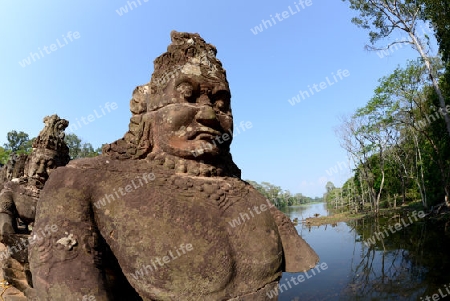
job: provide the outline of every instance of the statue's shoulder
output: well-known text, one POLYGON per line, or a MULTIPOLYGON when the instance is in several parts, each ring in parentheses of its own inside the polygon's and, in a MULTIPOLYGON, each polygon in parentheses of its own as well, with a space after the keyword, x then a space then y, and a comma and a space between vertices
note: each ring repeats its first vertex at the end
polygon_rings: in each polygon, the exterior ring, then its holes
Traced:
POLYGON ((95 173, 121 171, 125 170, 130 169, 135 165, 139 165, 141 161, 135 162, 138 160, 121 160, 112 158, 107 155, 100 155, 100 156, 89 158, 82 158, 73 160, 68 163, 63 169, 68 170, 74 170, 81 171, 85 173, 90 171, 95 173))
POLYGON ((59 167, 52 171, 45 185, 44 190, 48 191, 62 187, 72 189, 76 188, 82 191, 86 191, 93 187, 95 183, 98 183, 101 179, 111 168, 107 157, 101 156, 96 157, 76 159, 71 161, 65 166, 59 167))
POLYGON ((48 182, 46 186, 80 187, 84 190, 88 190, 96 187, 98 183, 116 179, 122 176, 123 173, 128 171, 137 173, 146 171, 148 173, 152 171, 144 166, 143 165, 142 160, 122 160, 114 159, 106 155, 101 155, 93 158, 82 158, 73 160, 63 167, 59 167, 51 173, 48 182))
POLYGON ((70 169, 78 169, 82 170, 93 169, 104 168, 108 167, 109 164, 111 160, 110 158, 106 156, 100 155, 100 156, 89 158, 83 158, 72 160, 63 168, 70 169))

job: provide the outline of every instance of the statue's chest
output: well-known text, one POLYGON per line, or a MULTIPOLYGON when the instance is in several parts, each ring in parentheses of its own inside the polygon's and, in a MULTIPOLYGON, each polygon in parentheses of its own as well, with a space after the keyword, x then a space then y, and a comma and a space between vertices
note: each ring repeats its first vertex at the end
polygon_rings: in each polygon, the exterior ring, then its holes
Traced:
POLYGON ((233 276, 233 268, 240 267, 256 274, 266 269, 268 265, 277 268, 280 262, 281 245, 275 223, 268 209, 263 211, 251 209, 257 206, 261 210, 261 205, 266 203, 263 197, 253 192, 244 182, 232 179, 227 181, 197 180, 174 177, 152 182, 136 188, 121 191, 117 188, 103 198, 98 207, 94 204, 100 232, 118 259, 129 281, 146 281, 157 287, 170 287, 179 282, 194 281, 200 284, 209 283, 204 289, 214 291, 224 288, 233 276), (199 279, 189 279, 189 275, 198 273, 199 279), (255 259, 255 252, 259 256, 265 260, 255 259))
POLYGON ((241 181, 233 179, 223 180, 211 180, 172 176, 167 178, 153 180, 145 182, 140 179, 136 180, 132 178, 127 181, 108 186, 95 196, 93 206, 97 215, 105 218, 104 220, 117 225, 122 225, 124 220, 129 222, 124 224, 131 228, 142 227, 147 228, 150 224, 154 228, 164 225, 177 226, 187 230, 198 223, 202 223, 204 227, 211 222, 210 229, 220 228, 224 226, 224 221, 248 209, 252 204, 261 203, 260 199, 254 199, 255 195, 251 196, 249 187, 241 181))

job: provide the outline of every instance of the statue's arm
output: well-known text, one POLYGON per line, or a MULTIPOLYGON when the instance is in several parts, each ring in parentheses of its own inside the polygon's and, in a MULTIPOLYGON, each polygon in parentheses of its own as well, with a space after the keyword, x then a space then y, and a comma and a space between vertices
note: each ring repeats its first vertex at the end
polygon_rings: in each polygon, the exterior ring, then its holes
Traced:
POLYGON ((46 184, 37 207, 35 226, 33 230, 29 248, 29 260, 33 280, 34 294, 38 300, 91 300, 94 296, 96 301, 104 301, 109 300, 105 288, 104 274, 101 267, 100 254, 98 247, 98 236, 94 221, 90 204, 90 195, 89 190, 86 186, 86 177, 82 173, 78 174, 76 169, 61 168, 54 171, 46 184))
POLYGON ((314 267, 318 263, 319 259, 318 255, 315 252, 309 245, 297 232, 293 224, 287 216, 276 208, 270 208, 272 216, 273 216, 277 225, 279 233, 281 237, 285 264, 285 272, 304 272, 314 267))
POLYGON ((7 189, 3 189, 0 193, 0 242, 5 243, 5 236, 16 233, 14 217, 14 207, 13 196, 11 191, 7 189))

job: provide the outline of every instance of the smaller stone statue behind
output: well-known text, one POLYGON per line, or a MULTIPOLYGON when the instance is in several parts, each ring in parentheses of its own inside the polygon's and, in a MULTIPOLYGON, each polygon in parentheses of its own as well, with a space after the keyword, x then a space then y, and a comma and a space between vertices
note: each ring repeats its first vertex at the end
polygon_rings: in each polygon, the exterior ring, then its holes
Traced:
POLYGON ((19 178, 23 176, 24 174, 25 164, 28 157, 28 155, 26 154, 20 154, 12 153, 9 157, 9 158, 7 162, 0 171, 0 188, 5 183, 15 178, 19 178))
POLYGON ((1 296, 5 300, 27 300, 24 294, 31 285, 31 275, 28 262, 28 244, 32 242, 29 240, 35 217, 36 206, 42 189, 52 170, 60 166, 64 166, 70 161, 69 150, 64 141, 64 131, 68 125, 68 121, 55 115, 44 117, 45 126, 33 143, 33 149, 31 155, 13 155, 7 165, 2 169, 0 182, 0 241, 3 245, 0 249, 0 283, 4 291, 1 296))

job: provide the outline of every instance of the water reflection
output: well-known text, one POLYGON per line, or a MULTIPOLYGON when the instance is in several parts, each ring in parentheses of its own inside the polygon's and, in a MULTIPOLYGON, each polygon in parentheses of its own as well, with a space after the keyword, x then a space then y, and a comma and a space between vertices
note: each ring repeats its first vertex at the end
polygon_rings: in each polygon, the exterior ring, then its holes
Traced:
POLYGON ((293 218, 299 218, 299 220, 302 220, 309 217, 313 217, 315 214, 319 214, 321 216, 326 216, 328 215, 328 211, 325 203, 314 203, 314 204, 283 207, 282 211, 293 218))
MULTIPOLYGON (((283 292, 279 297, 279 301, 306 300, 426 300, 426 297, 438 293, 440 288, 442 293, 438 300, 450 299, 446 296, 445 285, 450 285, 450 235, 444 222, 418 220, 397 232, 391 233, 383 239, 376 240, 372 245, 367 240, 390 225, 394 225, 398 220, 381 219, 367 219, 345 223, 339 223, 334 226, 304 226, 300 223, 296 228, 299 233, 320 256, 320 263, 327 263, 328 269, 283 292)), ((312 204, 314 205, 290 207, 283 210, 291 219, 298 218, 300 221, 317 213, 324 215, 328 214, 324 204, 312 204)), ((297 277, 300 273, 284 273, 280 284, 286 283, 293 277, 297 277)))

